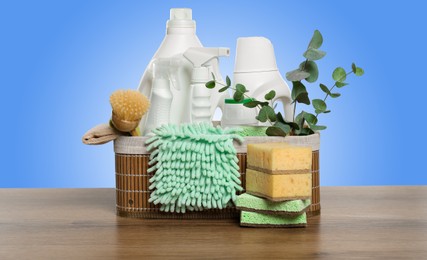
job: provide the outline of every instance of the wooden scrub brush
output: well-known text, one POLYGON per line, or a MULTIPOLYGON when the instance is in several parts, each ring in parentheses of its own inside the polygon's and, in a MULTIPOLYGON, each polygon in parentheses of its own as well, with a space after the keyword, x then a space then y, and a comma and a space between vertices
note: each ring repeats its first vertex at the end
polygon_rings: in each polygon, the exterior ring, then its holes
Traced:
POLYGON ((149 99, 142 94, 136 90, 116 90, 110 97, 110 103, 112 107, 112 125, 118 130, 122 132, 130 132, 131 135, 136 136, 140 135, 138 126, 140 121, 142 117, 147 111, 150 105, 149 99))

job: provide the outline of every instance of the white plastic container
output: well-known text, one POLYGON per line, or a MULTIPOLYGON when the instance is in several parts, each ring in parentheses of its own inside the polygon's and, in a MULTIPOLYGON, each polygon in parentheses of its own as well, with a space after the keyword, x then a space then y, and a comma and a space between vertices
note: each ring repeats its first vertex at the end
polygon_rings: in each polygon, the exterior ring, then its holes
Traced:
POLYGON ((226 99, 225 101, 221 123, 221 127, 232 127, 244 125, 249 125, 254 126, 258 125, 258 121, 255 119, 257 110, 253 108, 248 108, 243 106, 243 104, 250 101, 252 99, 246 99, 241 102, 237 102, 232 99, 226 99))
POLYGON ((143 135, 146 135, 150 134, 152 130, 164 124, 168 124, 170 120, 170 111, 172 100, 172 93, 170 89, 170 80, 166 78, 155 78, 153 81, 153 91, 151 97, 151 105, 150 109, 157 112, 155 113, 150 113, 147 117, 147 122, 143 131, 143 135))
POLYGON ((260 37, 245 37, 241 38, 238 38, 237 42, 234 75, 233 74, 234 83, 238 84, 239 83, 245 85, 246 89, 249 90, 248 95, 258 100, 264 100, 264 96, 271 90, 276 90, 276 95, 272 102, 279 101, 283 103, 285 118, 288 121, 292 121, 294 112, 291 103, 291 92, 287 84, 282 77, 277 67, 273 46, 268 38, 260 37))
MULTIPOLYGON (((194 47, 203 47, 196 34, 196 24, 192 17, 192 10, 187 8, 174 8, 170 10, 170 18, 167 22, 166 29, 166 36, 147 67, 141 79, 138 90, 150 99, 152 106, 147 113, 142 119, 140 125, 141 130, 146 134, 145 127, 150 113, 158 114, 152 99, 153 83, 152 71, 153 67, 153 61, 159 58, 182 58, 182 54, 189 48, 194 47)), ((192 64, 188 61, 183 63, 177 72, 176 81, 171 89, 172 99, 170 107, 169 122, 175 124, 191 122, 190 110, 191 103, 189 99, 191 92, 190 83, 191 85, 192 64)), ((210 114, 213 115, 217 107, 221 105, 223 100, 228 95, 212 91, 210 98, 210 114)), ((211 71, 215 74, 216 80, 223 82, 220 72, 217 58, 210 62, 211 71)))

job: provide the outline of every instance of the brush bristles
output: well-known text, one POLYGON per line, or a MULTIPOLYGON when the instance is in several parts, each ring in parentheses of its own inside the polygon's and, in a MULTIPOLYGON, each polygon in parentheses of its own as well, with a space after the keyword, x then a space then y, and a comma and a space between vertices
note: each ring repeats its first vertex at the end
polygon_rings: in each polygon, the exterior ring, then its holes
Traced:
POLYGON ((143 115, 147 112, 150 104, 148 99, 142 94, 136 90, 116 90, 110 97, 110 103, 112 107, 113 112, 116 116, 122 120, 131 121, 137 121, 141 119, 143 115))

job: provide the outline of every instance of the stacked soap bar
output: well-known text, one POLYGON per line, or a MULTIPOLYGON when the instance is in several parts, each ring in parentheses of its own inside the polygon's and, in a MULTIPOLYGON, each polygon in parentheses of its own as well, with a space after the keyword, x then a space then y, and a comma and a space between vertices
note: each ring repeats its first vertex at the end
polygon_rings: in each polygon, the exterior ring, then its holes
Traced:
POLYGON ((311 198, 312 188, 311 172, 312 152, 310 147, 303 147, 291 146, 285 143, 265 143, 263 144, 248 144, 247 159, 246 182, 246 191, 251 194, 265 198, 274 201, 278 201, 298 199, 306 199, 311 198))
POLYGON ((293 146, 283 143, 267 143, 263 144, 248 144, 246 178, 246 194, 239 195, 236 206, 241 210, 241 226, 248 226, 265 227, 288 226, 293 227, 306 226, 306 212, 310 205, 310 200, 312 192, 311 168, 312 158, 312 152, 310 147, 301 147, 293 146))

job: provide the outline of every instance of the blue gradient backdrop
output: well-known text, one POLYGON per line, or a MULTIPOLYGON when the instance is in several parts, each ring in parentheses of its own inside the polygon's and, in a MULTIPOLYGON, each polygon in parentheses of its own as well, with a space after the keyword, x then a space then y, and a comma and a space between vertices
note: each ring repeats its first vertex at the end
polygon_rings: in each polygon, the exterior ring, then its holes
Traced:
MULTIPOLYGON (((426 43, 425 14, 426 4, 421 1, 330 1, 323 3, 316 1, 193 1, 75 1, 3 1, 0 5, 0 24, 1 126, 0 187, 114 187, 114 157, 112 143, 102 146, 84 146, 81 141, 82 134, 96 124, 108 121, 110 114, 109 95, 118 88, 136 88, 147 64, 164 37, 165 25, 171 7, 190 7, 197 22, 197 33, 204 46, 229 46, 234 57, 236 39, 240 36, 266 36, 274 43, 279 68, 283 74, 297 66, 314 29, 319 29, 325 37, 323 49, 329 54, 319 63, 321 71, 320 82, 331 83, 330 73, 337 66, 349 67, 353 61, 365 69, 365 77, 349 79, 350 85, 342 90, 342 97, 328 102, 332 113, 319 118, 329 128, 322 133, 321 154, 321 185, 427 185, 426 171, 424 167, 426 139, 424 135, 426 85, 425 81, 426 43)), ((222 59, 222 74, 232 75, 234 58, 222 59)), ((309 88, 312 98, 322 96, 316 85, 309 88)))

